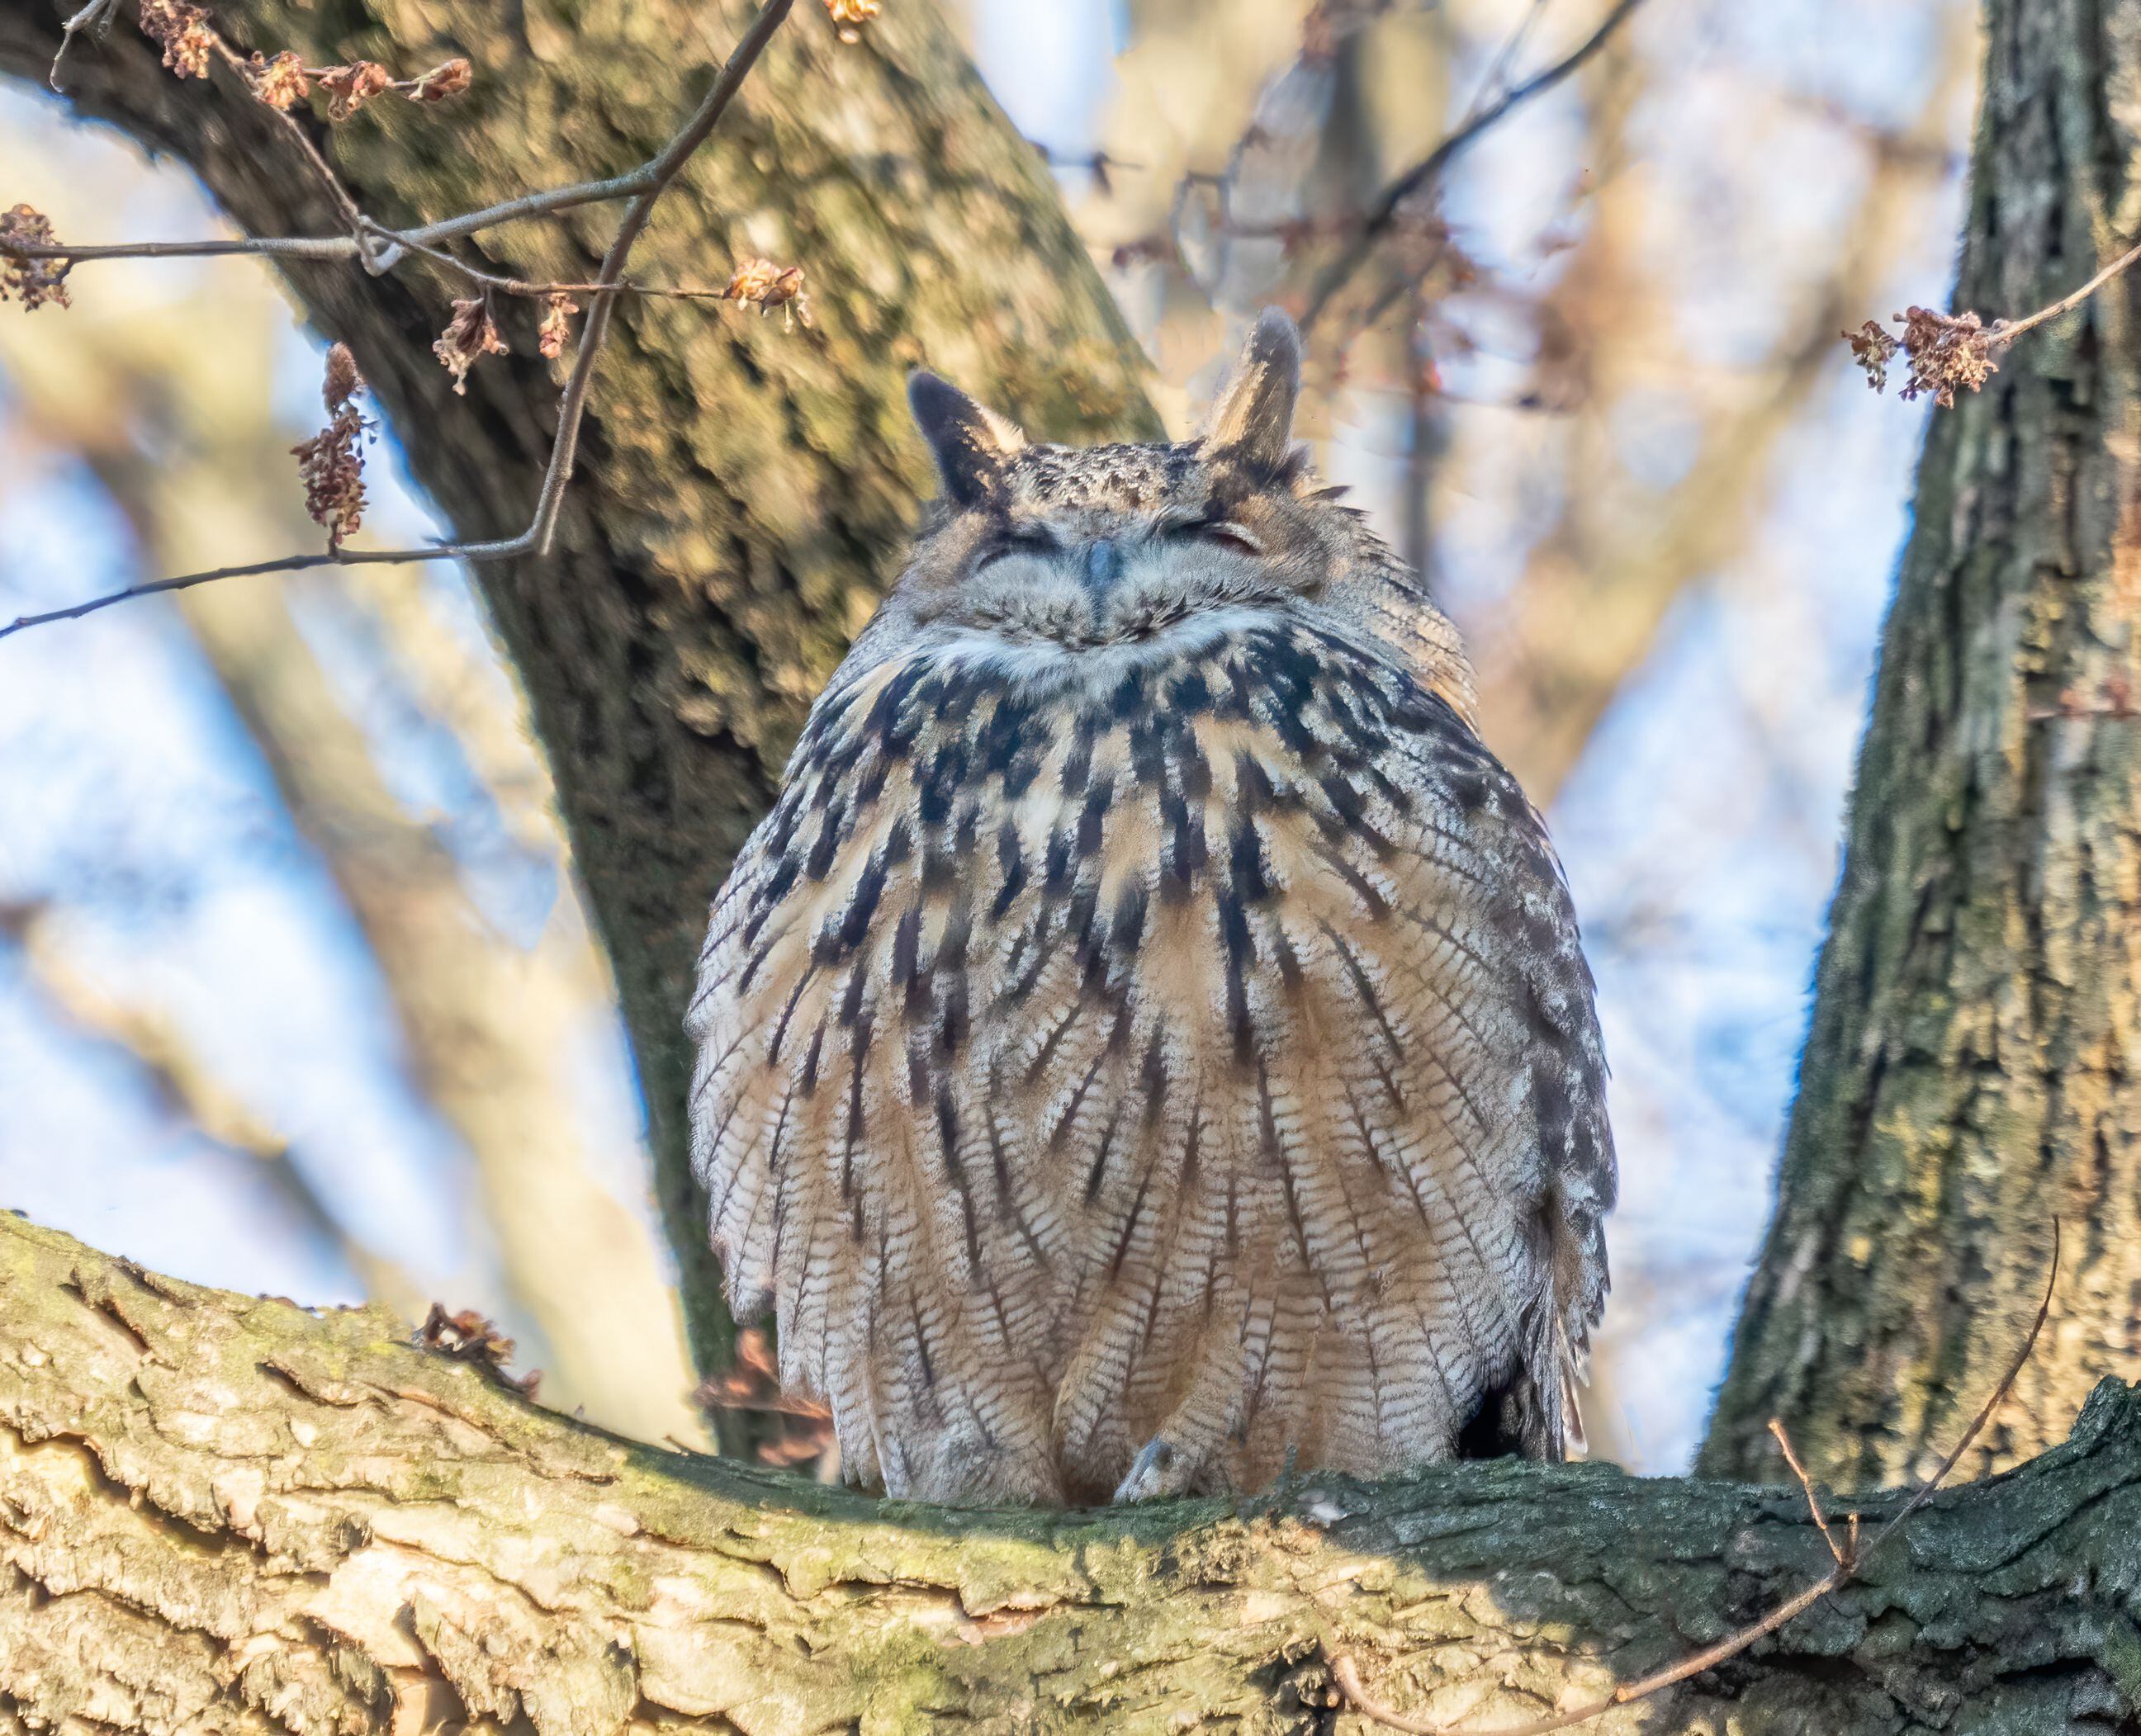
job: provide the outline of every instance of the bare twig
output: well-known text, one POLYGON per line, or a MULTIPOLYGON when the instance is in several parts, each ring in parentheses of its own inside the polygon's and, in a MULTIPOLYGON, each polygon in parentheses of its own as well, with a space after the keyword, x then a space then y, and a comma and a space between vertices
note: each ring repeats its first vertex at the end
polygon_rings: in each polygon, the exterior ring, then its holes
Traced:
MULTIPOLYGON (((427 252, 437 243, 464 237, 508 223, 539 217, 578 206, 632 198, 648 192, 660 184, 663 153, 623 174, 534 192, 488 207, 404 229, 392 229, 357 213, 356 221, 364 237, 375 243, 427 252)), ((96 260, 246 255, 326 260, 374 257, 357 232, 342 235, 220 239, 170 242, 43 246, 0 240, 0 254, 32 259, 96 260)), ((66 27, 76 32, 98 24, 117 0, 94 0, 66 27)), ((559 284, 514 288, 514 293, 539 293, 578 289, 590 293, 594 287, 559 284)), ((627 286, 636 293, 687 297, 717 293, 627 286)))
MULTIPOLYGON (((1760 1618, 1713 1645, 1641 1678, 1619 1685, 1612 1694, 1574 1710, 1494 1731, 1491 1736, 1545 1736, 1581 1725, 1616 1707, 1638 1701, 1735 1657, 1851 1581, 1860 1570, 1937 1493, 2008 1394, 2031 1354, 2049 1316, 2060 1262, 2061 1225, 2054 1218, 2051 1255, 2044 1296, 2028 1332, 1998 1384, 1946 1458, 1888 1521, 1860 1547, 1855 1515, 1842 1546, 1823 1520, 1812 1491, 1779 1428, 1779 1438, 1800 1480, 1836 1564, 1829 1574, 1781 1603, 1760 1618)), ((1331 1677, 1354 1709, 1376 1723, 1411 1736, 1472 1736, 1461 1727, 1433 1723, 1395 1711, 1367 1692, 1351 1655, 1340 1653, 1331 1659, 1331 1677)))
MULTIPOLYGON (((357 256, 374 275, 384 272, 393 262, 391 253, 379 253, 367 236, 363 214, 306 130, 292 114, 271 104, 263 104, 308 164, 348 232, 357 256)), ((250 92, 247 59, 233 49, 218 31, 204 27, 214 53, 250 92)))
MULTIPOLYGON (((70 264, 119 259, 244 256, 316 260, 347 259, 357 256, 355 242, 347 237, 288 237, 224 239, 175 242, 79 244, 29 243, 0 234, 0 257, 32 262, 64 261, 70 264)), ((400 247, 431 259, 473 283, 516 297, 539 298, 555 294, 592 294, 599 286, 592 282, 527 280, 485 271, 421 239, 427 230, 395 230, 366 217, 363 230, 385 248, 400 247)), ((618 286, 623 293, 652 298, 688 300, 733 299, 724 288, 650 283, 627 278, 618 286)))
POLYGON ((2026 332, 2074 309, 2104 285, 2141 259, 2141 244, 2138 244, 2074 292, 2049 305, 2017 320, 1996 322, 1991 332, 1993 342, 2006 344, 2026 332))
POLYGON ((1419 161, 1390 182, 1365 215, 1354 243, 1324 273, 1314 288, 1300 323, 1305 330, 1317 322, 1341 288, 1366 261, 1381 237, 1400 219, 1405 202, 1433 184, 1449 162, 1513 110, 1559 85, 1598 53, 1642 0, 1617 0, 1590 36, 1562 58, 1474 112, 1419 161))
POLYGON ((594 367, 617 298, 624 289, 623 268, 657 200, 713 129, 793 5, 793 0, 766 0, 698 106, 659 153, 630 179, 638 189, 606 253, 593 284, 578 352, 561 397, 556 435, 530 523, 519 534, 503 540, 436 543, 422 548, 347 550, 298 555, 157 579, 0 625, 0 639, 35 626, 81 617, 133 598, 184 589, 219 580, 339 565, 406 563, 450 559, 484 562, 549 553, 576 457, 579 430, 594 367))
MULTIPOLYGON (((1811 1517, 1839 1567, 1848 1563, 1844 1547, 1840 1546, 1830 1528, 1809 1478, 1794 1451, 1781 1419, 1773 1417, 1768 1425, 1786 1461, 1797 1478, 1804 1494, 1811 1517)), ((1855 1542, 1857 1515, 1851 1515, 1852 1536, 1855 1542)))
POLYGON ((92 29, 108 30, 112 13, 116 11, 119 0, 90 0, 62 22, 62 41, 56 52, 48 73, 48 84, 54 91, 60 92, 59 76, 61 63, 76 34, 92 29))

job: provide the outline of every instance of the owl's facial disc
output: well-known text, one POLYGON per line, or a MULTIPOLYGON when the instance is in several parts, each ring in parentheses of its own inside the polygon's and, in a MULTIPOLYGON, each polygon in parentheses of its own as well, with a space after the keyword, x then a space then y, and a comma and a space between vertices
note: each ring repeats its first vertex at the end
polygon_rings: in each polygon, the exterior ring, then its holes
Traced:
POLYGON ((1047 641, 1070 652, 1147 642, 1214 609, 1283 607, 1328 579, 1330 541, 1302 489, 1291 432, 1300 373, 1299 338, 1282 313, 1261 318, 1200 439, 1184 443, 1070 448, 1030 445, 1016 427, 932 374, 915 375, 909 398, 944 484, 938 519, 919 549, 904 589, 918 621, 993 635, 1024 646, 1047 641))
POLYGON ((1048 640, 1070 652, 1150 640, 1206 611, 1232 606, 1279 605, 1298 593, 1282 572, 1264 561, 1259 541, 1247 526, 1223 519, 1101 515, 1085 511, 988 532, 977 539, 967 568, 931 615, 945 626, 987 632, 1019 643, 1048 640))

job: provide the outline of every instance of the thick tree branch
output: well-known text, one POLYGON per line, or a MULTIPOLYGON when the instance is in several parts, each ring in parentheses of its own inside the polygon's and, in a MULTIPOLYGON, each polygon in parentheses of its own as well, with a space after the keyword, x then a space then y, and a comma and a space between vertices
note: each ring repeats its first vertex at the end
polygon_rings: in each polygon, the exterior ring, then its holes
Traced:
MULTIPOLYGON (((879 1502, 735 1464, 633 1446, 531 1406, 475 1367, 410 1349, 405 1325, 376 1309, 322 1314, 174 1283, 15 1220, 0 1225, 0 1712, 39 1725, 81 1718, 118 1732, 403 1730, 525 1716, 539 1736, 599 1736, 659 1725, 770 1735, 821 1729, 1330 1730, 1337 1657, 1398 1712, 1489 1729, 1585 1701, 1672 1662, 1824 1577, 1833 1557, 1798 1491, 1627 1478, 1608 1468, 1474 1464, 1371 1488, 1317 1478, 1267 1502, 1188 1502, 1100 1513, 958 1512, 879 1502)), ((1750 1652, 1593 1727, 1858 1734, 1953 1726, 1966 1703, 1984 1727, 2096 1731, 2139 1711, 2141 1393, 2107 1383, 2068 1443, 2010 1478, 1936 1497, 1859 1581, 1805 1609, 1750 1652)), ((1863 1507, 1876 1524, 1899 1504, 1882 1496, 1863 1507)))

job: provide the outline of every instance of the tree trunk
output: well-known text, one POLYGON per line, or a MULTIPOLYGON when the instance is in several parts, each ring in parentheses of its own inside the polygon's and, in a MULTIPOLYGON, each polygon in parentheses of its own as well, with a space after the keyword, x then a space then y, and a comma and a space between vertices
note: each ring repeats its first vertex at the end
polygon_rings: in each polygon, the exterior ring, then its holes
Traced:
MULTIPOLYGON (((491 1235, 504 1296, 486 1303, 485 1284, 441 1292, 494 1313, 507 1310, 525 1363, 544 1368, 545 1401, 638 1438, 702 1438, 672 1292, 653 1241, 603 1182, 641 1163, 634 1125, 583 1114, 573 1048, 607 1011, 611 990, 577 896, 564 889, 531 946, 502 942, 432 814, 411 815, 388 789, 372 742, 316 658, 289 606, 294 587, 340 587, 351 616, 390 642, 417 699, 496 799, 505 851, 530 870, 563 863, 545 775, 514 696, 480 679, 407 573, 370 567, 269 583, 212 585, 180 593, 175 602, 284 802, 363 933, 425 1096, 464 1145, 491 1235)), ((0 356, 14 414, 35 425, 40 441, 80 455, 135 531, 142 578, 281 553, 310 534, 288 446, 259 386, 282 310, 267 276, 244 262, 219 262, 170 300, 119 313, 120 342, 87 305, 65 317, 0 318, 0 356)), ((373 1298, 421 1315, 433 1293, 347 1242, 373 1298)), ((49 967, 42 973, 62 999, 79 1003, 49 967)), ((0 187, 15 167, 0 150, 0 187)))
MULTIPOLYGON (((0 1223, 0 1729, 92 1728, 129 1736, 282 1731, 305 1736, 532 1727, 536 1736, 701 1730, 770 1736, 827 1730, 1366 1732, 1366 1721, 1332 1712, 1332 1660, 1349 1655, 1376 1698, 1409 1712, 1492 1729, 1587 1701, 1725 1633, 1826 1573, 1830 1558, 1798 1492, 1628 1478, 1605 1465, 1468 1464, 1372 1488, 1316 1478, 1274 1499, 1080 1512, 954 1512, 881 1502, 738 1464, 631 1444, 526 1404, 480 1368, 409 1348, 405 1327, 378 1308, 324 1313, 177 1284, 3 1216, 0 1223)), ((1739 1658, 1589 1729, 1860 1736, 1936 1728, 2083 1733, 2141 1715, 2141 1391, 2107 1384, 2069 1443, 2007 1481, 1941 1496, 1849 1586, 1739 1658)))
MULTIPOLYGON (((903 0, 848 46, 814 4, 785 26, 716 135, 663 200, 632 265, 645 282, 721 285, 741 255, 804 265, 817 326, 792 332, 735 304, 626 301, 600 364, 572 496, 551 558, 479 567, 477 576, 551 760, 577 866, 614 966, 648 1102, 659 1197, 682 1268, 687 1317, 702 1365, 724 1360, 729 1330, 685 1153, 683 1004, 711 894, 769 795, 807 707, 889 578, 928 468, 903 402, 904 371, 925 360, 1057 438, 1157 432, 1141 393, 1139 359, 1035 153, 1011 130, 926 0, 903 0)), ((684 0, 596 0, 586 5, 341 0, 315 7, 235 0, 215 6, 217 25, 241 51, 296 48, 312 66, 365 57, 409 72, 465 52, 476 67, 470 95, 432 108, 382 98, 322 136, 359 206, 389 224, 436 218, 636 165, 654 154, 701 93, 746 17, 684 0)), ((483 360, 457 399, 429 347, 465 283, 417 259, 377 280, 353 265, 292 265, 288 280, 317 327, 351 345, 424 486, 460 537, 513 535, 528 521, 554 420, 558 371, 534 356, 532 303, 501 307, 513 357, 483 360)), ((104 40, 77 40, 62 76, 76 106, 189 162, 249 234, 337 233, 329 204, 269 113, 227 75, 177 81, 126 19, 104 40)), ((613 205, 490 231, 465 258, 529 279, 583 281, 617 220, 613 205)), ((0 69, 42 81, 60 42, 60 9, 39 0, 0 9, 0 69)))
MULTIPOLYGON (((1846 1487, 1901 1480, 1925 1468, 1977 1403, 2040 1292, 2056 1216, 2065 1222, 2066 1256, 2051 1328, 1967 1473, 2018 1462, 2061 1437, 2094 1381, 2141 1370, 2141 279, 2126 276, 2006 352, 1982 394, 1934 414, 1850 815, 1848 842, 1781 1173, 1779 1205, 1749 1293, 1701 1468, 1711 1475, 1782 1475, 1764 1423, 1779 1414, 1814 1472, 1846 1487)), ((1989 0, 1986 67, 1956 307, 2015 317, 2072 291, 2141 236, 2141 0, 1989 0)))

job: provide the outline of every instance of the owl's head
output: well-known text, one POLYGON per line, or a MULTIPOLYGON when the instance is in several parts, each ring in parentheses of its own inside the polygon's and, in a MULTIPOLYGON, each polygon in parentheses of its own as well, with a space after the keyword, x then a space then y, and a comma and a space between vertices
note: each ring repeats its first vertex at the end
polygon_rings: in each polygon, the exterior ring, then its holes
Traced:
POLYGON ((1261 317, 1200 437, 1187 442, 1068 447, 1030 443, 1016 426, 932 373, 916 373, 908 389, 914 415, 936 457, 943 489, 889 606, 909 627, 1068 653, 1137 645, 1218 612, 1275 608, 1318 595, 1357 566, 1374 539, 1313 481, 1291 435, 1301 376, 1301 342, 1291 319, 1275 309, 1261 317))

